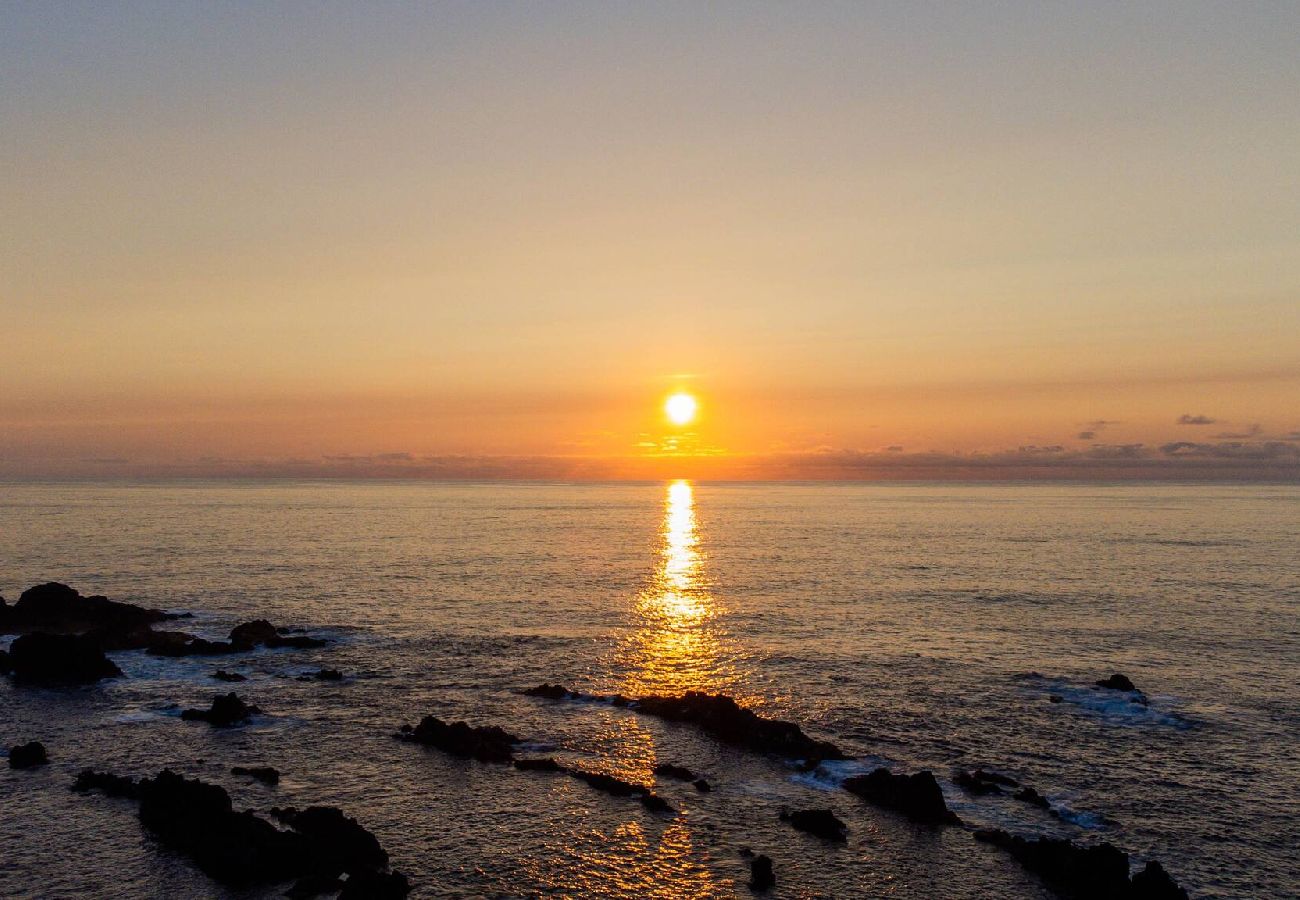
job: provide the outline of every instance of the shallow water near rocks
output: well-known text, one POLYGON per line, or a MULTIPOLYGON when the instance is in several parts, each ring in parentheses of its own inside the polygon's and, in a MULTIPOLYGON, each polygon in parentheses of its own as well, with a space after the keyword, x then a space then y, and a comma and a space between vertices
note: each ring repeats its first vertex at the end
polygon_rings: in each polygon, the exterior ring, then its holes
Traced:
POLYGON ((951 805, 970 825, 1113 842, 1140 860, 1157 858, 1194 897, 1271 897, 1300 895, 1297 673, 1300 669, 1300 492, 1294 487, 713 485, 680 483, 639 485, 225 484, 5 485, 0 488, 0 591, 12 602, 24 588, 50 579, 129 602, 194 613, 178 627, 215 639, 245 619, 264 618, 332 639, 329 647, 181 660, 113 653, 125 677, 80 689, 17 688, 0 679, 0 746, 42 740, 52 763, 27 771, 0 770, 0 897, 275 897, 285 886, 236 893, 222 888, 149 838, 130 803, 67 789, 83 766, 140 776, 166 767, 228 787, 238 809, 334 803, 374 832, 420 896, 748 897, 745 847, 775 859, 776 897, 1051 897, 1008 856, 960 828, 920 829, 837 788, 874 764, 935 770, 951 805), (802 773, 786 762, 719 744, 697 731, 606 704, 522 697, 520 691, 546 680, 591 693, 722 692, 862 757, 802 773), (458 759, 392 738, 399 725, 430 715, 504 727, 560 761, 654 786, 677 814, 657 814, 568 778, 458 759), (1003 771, 1044 793, 1054 813, 1004 797, 972 797, 950 782, 954 767, 1003 771), (232 689, 265 711, 245 727, 219 729, 178 715, 232 689), (830 807, 849 827, 847 844, 829 844, 779 821, 780 811, 830 807), (651 773, 663 761, 686 766, 710 780, 711 794, 651 773), (283 775, 275 788, 228 773, 232 765, 274 765, 283 775), (1091 685, 1115 671, 1132 677, 1149 703, 1091 685), (298 681, 324 667, 342 670, 342 682, 298 681), (218 668, 248 676, 235 685, 210 678, 218 668))

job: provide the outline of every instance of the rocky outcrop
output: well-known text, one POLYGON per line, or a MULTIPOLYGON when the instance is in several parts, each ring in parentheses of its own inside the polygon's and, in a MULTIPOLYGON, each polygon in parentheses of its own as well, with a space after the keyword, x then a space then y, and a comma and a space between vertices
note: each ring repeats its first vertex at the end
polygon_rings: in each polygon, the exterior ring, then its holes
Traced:
POLYGON ((231 683, 243 682, 247 680, 246 676, 238 673, 229 672, 222 670, 217 670, 211 674, 211 677, 219 681, 231 683))
POLYGON ((697 776, 688 768, 668 763, 664 763, 655 766, 653 771, 655 775, 668 778, 682 781, 693 782, 697 780, 697 776))
POLYGON ((1047 798, 1031 787, 1025 786, 1020 789, 1013 794, 1014 799, 1037 807, 1046 810, 1051 810, 1050 804, 1047 798))
POLYGON ((8 665, 15 682, 27 684, 87 684, 122 675, 121 670, 107 658, 94 640, 81 635, 36 632, 21 635, 12 642, 8 654, 8 665))
POLYGON ((214 697, 209 710, 195 709, 187 709, 182 712, 181 719, 189 721, 206 721, 215 726, 226 727, 246 723, 253 714, 262 712, 257 706, 245 704, 234 692, 214 697))
POLYGON ((47 764, 49 760, 46 749, 43 744, 37 741, 32 741, 25 744, 13 746, 9 751, 8 764, 11 769, 25 769, 47 764))
POLYGON ((1142 872, 1130 879, 1128 854, 1109 843, 1082 846, 1065 839, 1053 838, 1026 839, 999 829, 975 831, 975 838, 1006 850, 1026 868, 1070 896, 1086 900, 1186 900, 1188 894, 1178 887, 1158 863, 1149 863, 1142 872))
POLYGON ((177 617, 162 611, 110 600, 102 596, 84 596, 65 584, 50 582, 26 589, 14 605, 0 604, 0 633, 24 633, 37 631, 64 634, 79 634, 94 630, 126 632, 147 627, 154 623, 177 617))
POLYGON ((550 699, 566 699, 570 696, 570 692, 562 685, 545 683, 529 689, 522 692, 527 696, 540 697, 550 699))
POLYGON ((1138 690, 1132 681, 1123 674, 1115 673, 1106 679, 1095 681, 1096 686, 1101 688, 1125 692, 1133 692, 1138 690))
POLYGON ((998 773, 978 769, 973 771, 959 771, 954 774, 953 781, 969 793, 976 796, 991 795, 1000 795, 1005 793, 1005 788, 1019 787, 1019 782, 1012 778, 998 773))
POLYGON ((276 768, 267 766, 255 767, 248 767, 236 766, 231 768, 231 774, 237 776, 250 777, 265 784, 272 785, 278 784, 280 777, 280 773, 276 768))
POLYGON ((398 737, 405 740, 437 748, 453 755, 488 762, 509 762, 513 760, 515 746, 520 740, 503 729, 493 726, 474 727, 463 721, 448 723, 432 715, 423 718, 414 729, 405 725, 398 737))
POLYGON ((893 773, 881 766, 867 774, 849 778, 842 784, 845 789, 869 802, 898 812, 915 821, 925 824, 960 824, 960 819, 948 809, 936 779, 930 771, 924 771, 909 775, 893 773))
POLYGON ((247 649, 258 645, 273 648, 311 649, 326 646, 329 642, 325 639, 287 633, 287 629, 275 627, 265 619, 247 622, 233 628, 230 634, 230 643, 247 649))
POLYGON ((831 809, 808 809, 781 813, 780 818, 796 829, 830 841, 845 842, 848 828, 844 822, 836 817, 831 809))
POLYGON ((98 788, 111 795, 138 799, 140 821, 163 845, 192 859, 201 870, 219 882, 239 887, 279 883, 298 879, 291 891, 294 896, 310 896, 321 891, 342 891, 341 896, 383 898, 404 897, 411 889, 404 875, 387 870, 388 856, 372 833, 334 807, 311 807, 300 812, 292 808, 272 811, 289 829, 281 829, 250 811, 234 812, 228 793, 221 787, 185 778, 167 769, 151 779, 136 780, 87 770, 80 774, 73 789, 83 792, 98 788))
POLYGON ((765 854, 760 854, 751 858, 750 863, 750 873, 749 887, 756 891, 763 891, 771 889, 776 883, 773 868, 773 863, 770 857, 765 854))

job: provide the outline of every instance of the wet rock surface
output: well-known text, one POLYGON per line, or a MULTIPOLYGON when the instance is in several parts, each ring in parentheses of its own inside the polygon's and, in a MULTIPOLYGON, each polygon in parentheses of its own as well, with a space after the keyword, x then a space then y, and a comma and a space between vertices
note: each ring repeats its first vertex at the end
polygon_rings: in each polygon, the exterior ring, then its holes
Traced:
POLYGON ((776 882, 772 859, 764 853, 750 859, 750 874, 749 887, 756 891, 764 891, 774 887, 776 882))
POLYGON ((73 634, 99 629, 106 631, 128 631, 145 627, 176 616, 161 611, 111 600, 102 596, 83 596, 73 588, 59 582, 49 582, 26 589, 14 605, 0 604, 0 633, 20 633, 36 631, 73 634))
POLYGON ((280 773, 276 768, 267 766, 253 767, 233 766, 230 771, 232 775, 250 777, 265 784, 272 785, 278 784, 280 777, 280 773))
POLYGON ((218 670, 212 673, 211 677, 219 681, 230 683, 235 683, 247 681, 247 677, 241 674, 229 672, 222 670, 218 670))
POLYGON ((960 824, 958 817, 948 809, 937 781, 931 772, 924 771, 909 775, 893 773, 881 766, 867 774, 849 778, 842 784, 845 789, 873 804, 894 810, 915 821, 926 824, 960 824))
POLYGON ((1095 682, 1096 686, 1105 689, 1126 692, 1133 692, 1138 690, 1132 681, 1126 676, 1122 674, 1116 673, 1105 679, 1099 680, 1095 682))

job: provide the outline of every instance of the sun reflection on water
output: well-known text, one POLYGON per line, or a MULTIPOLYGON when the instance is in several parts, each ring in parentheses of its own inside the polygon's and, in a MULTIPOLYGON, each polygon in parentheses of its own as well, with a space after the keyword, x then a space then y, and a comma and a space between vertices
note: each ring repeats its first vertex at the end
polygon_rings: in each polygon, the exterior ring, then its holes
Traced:
POLYGON ((664 504, 662 536, 658 565, 647 587, 638 594, 634 606, 637 628, 620 649, 625 676, 621 691, 634 695, 650 693, 678 693, 688 690, 727 692, 740 679, 735 666, 736 654, 729 649, 720 621, 723 609, 713 594, 704 569, 706 555, 702 549, 693 484, 683 479, 668 484, 664 504))

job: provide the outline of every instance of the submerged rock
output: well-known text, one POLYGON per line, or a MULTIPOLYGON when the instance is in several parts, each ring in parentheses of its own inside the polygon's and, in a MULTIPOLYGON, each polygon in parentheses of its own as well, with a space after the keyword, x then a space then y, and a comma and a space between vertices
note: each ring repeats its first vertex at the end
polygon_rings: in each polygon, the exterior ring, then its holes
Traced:
POLYGON ((313 674, 314 680, 327 681, 340 681, 343 677, 341 671, 336 669, 322 669, 313 674))
POLYGON ((926 824, 960 824, 960 819, 948 809, 936 779, 930 771, 924 771, 909 775, 892 773, 886 768, 880 767, 867 774, 849 778, 842 784, 845 789, 870 802, 900 812, 912 820, 926 824))
POLYGON ((278 628, 266 620, 260 619, 237 625, 230 633, 230 642, 245 649, 260 645, 272 648, 285 648, 306 649, 322 647, 328 644, 328 640, 301 635, 288 635, 285 628, 278 628))
POLYGON ((107 658, 94 640, 80 635, 36 632, 22 635, 13 641, 8 652, 8 665, 16 682, 39 684, 86 684, 122 675, 121 670, 107 658))
POLYGON ((25 744, 13 746, 10 750, 8 760, 10 769, 25 769, 47 764, 49 760, 45 746, 37 740, 25 744))
POLYGON ((692 782, 692 783, 698 792, 705 793, 711 792, 712 790, 711 784, 704 778, 700 778, 692 782))
POLYGON ((1010 834, 1000 828, 975 831, 975 838, 1006 850, 1026 868, 1074 897, 1092 900, 1185 900, 1187 894, 1173 882, 1158 863, 1149 863, 1143 871, 1130 880, 1128 854, 1109 843, 1087 846, 1078 845, 1068 840, 1057 838, 1028 839, 1010 834))
POLYGON ((979 769, 974 771, 959 771, 954 775, 953 782, 969 793, 979 796, 992 794, 997 795, 1004 794, 1004 787, 1019 787, 1019 782, 1008 776, 979 769))
POLYGON ((72 790, 79 793, 85 793, 91 790, 98 790, 109 796, 134 798, 138 797, 139 789, 136 779, 84 768, 78 775, 72 786, 72 790))
POLYGON ((415 728, 409 731, 404 728, 400 735, 402 739, 434 747, 457 756, 476 759, 485 762, 509 762, 513 760, 514 746, 520 742, 517 737, 498 727, 492 726, 473 727, 463 721, 448 723, 434 716, 430 715, 423 718, 415 728))
POLYGON ((155 633, 153 637, 162 639, 152 640, 148 645, 147 652, 151 655, 167 657, 208 656, 226 655, 247 652, 249 647, 230 642, 210 641, 206 639, 172 632, 160 634, 155 633))
POLYGON ((565 769, 569 774, 596 789, 614 796, 637 798, 645 808, 655 812, 675 812, 670 804, 657 795, 648 787, 626 781, 603 773, 591 772, 579 769, 565 769))
POLYGON ((779 817, 796 829, 829 840, 839 842, 845 841, 848 828, 844 822, 836 817, 830 809, 812 809, 781 813, 779 817))
POLYGON ((523 771, 561 772, 567 770, 553 758, 533 758, 517 759, 513 761, 514 768, 523 771))
POLYGON ((571 694, 566 688, 558 684, 544 684, 528 689, 523 692, 526 696, 530 696, 541 697, 549 699, 566 699, 571 694))
POLYGON ((256 706, 245 704, 234 692, 214 697, 209 710, 187 709, 182 712, 181 719, 189 721, 206 721, 215 726, 224 727, 247 723, 252 715, 262 711, 256 706))
POLYGON ((224 682, 243 682, 247 680, 246 676, 238 673, 229 672, 222 670, 217 670, 210 675, 215 679, 224 682))
POLYGON ((761 853, 750 860, 750 876, 749 887, 754 890, 759 891, 767 890, 773 887, 776 882, 773 869, 773 863, 770 857, 761 853))
POLYGON ((1016 800, 1050 811, 1050 804, 1046 797, 1033 788, 1026 786, 1017 791, 1013 796, 1016 800))
POLYGON ((176 617, 162 611, 110 600, 102 596, 83 596, 73 588, 61 583, 51 582, 26 589, 14 605, 0 604, 0 633, 15 633, 39 631, 73 634, 99 629, 128 631, 176 617))
POLYGON ((278 784, 280 777, 280 773, 276 768, 267 766, 257 767, 248 767, 236 766, 231 768, 231 774, 238 776, 250 777, 265 784, 272 785, 278 784))

